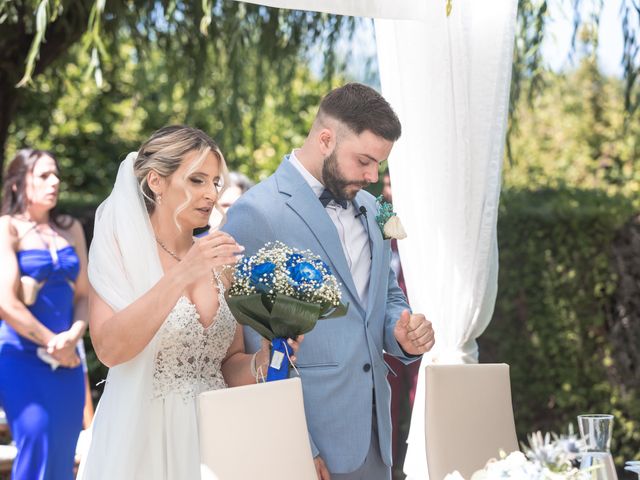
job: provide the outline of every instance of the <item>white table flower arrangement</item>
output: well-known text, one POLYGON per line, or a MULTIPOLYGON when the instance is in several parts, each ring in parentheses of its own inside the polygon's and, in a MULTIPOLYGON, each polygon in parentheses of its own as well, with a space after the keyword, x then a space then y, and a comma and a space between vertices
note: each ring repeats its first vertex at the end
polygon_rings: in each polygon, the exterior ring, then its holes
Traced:
MULTIPOLYGON (((582 441, 570 431, 567 435, 544 434, 537 432, 529 436, 529 445, 523 445, 524 452, 517 451, 508 454, 501 452, 501 458, 489 460, 483 469, 476 471, 469 480, 577 480, 590 478, 590 472, 576 468, 577 458, 582 447, 582 441)), ((459 472, 455 471, 446 476, 444 480, 464 480, 459 472)))

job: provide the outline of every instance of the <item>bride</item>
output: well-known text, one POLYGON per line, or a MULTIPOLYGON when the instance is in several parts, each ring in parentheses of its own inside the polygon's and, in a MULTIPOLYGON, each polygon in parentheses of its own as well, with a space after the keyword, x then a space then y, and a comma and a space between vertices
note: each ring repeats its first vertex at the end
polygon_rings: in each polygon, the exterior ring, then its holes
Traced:
MULTIPOLYGON (((265 368, 269 355, 267 343, 253 356, 244 353, 242 328, 237 325, 225 302, 224 295, 229 281, 218 272, 236 262, 243 249, 230 235, 217 231, 197 240, 192 237, 192 229, 206 225, 224 184, 227 171, 223 156, 216 144, 200 130, 182 126, 170 126, 155 132, 137 153, 130 153, 121 164, 112 193, 97 209, 94 236, 89 255, 89 277, 92 288, 89 314, 91 338, 98 358, 110 368, 104 392, 96 412, 89 449, 81 464, 77 479, 141 479, 188 480, 200 478, 196 396, 203 391, 256 382, 256 366, 265 368)), ((291 344, 297 350, 298 342, 291 344)))

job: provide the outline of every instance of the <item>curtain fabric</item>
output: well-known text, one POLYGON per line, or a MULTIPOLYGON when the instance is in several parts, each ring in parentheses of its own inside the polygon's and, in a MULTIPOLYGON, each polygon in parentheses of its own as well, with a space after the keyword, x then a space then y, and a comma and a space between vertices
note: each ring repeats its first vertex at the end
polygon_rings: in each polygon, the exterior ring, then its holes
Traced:
MULTIPOLYGON (((422 367, 428 363, 472 363, 478 361, 477 337, 484 331, 492 316, 497 289, 498 255, 496 232, 516 17, 517 0, 503 0, 489 4, 472 0, 454 0, 450 17, 445 14, 445 2, 427 2, 426 18, 420 21, 375 20, 375 26, 382 91, 397 112, 403 124, 403 135, 394 148, 389 163, 395 207, 408 232, 408 238, 398 243, 410 302, 414 311, 424 313, 433 323, 436 334, 436 346, 422 361, 422 367)), ((404 469, 410 480, 427 478, 424 430, 424 371, 421 367, 412 417, 407 456, 404 469)))
POLYGON ((410 19, 419 20, 425 18, 427 2, 432 0, 260 0, 249 0, 245 2, 279 8, 313 11, 342 15, 372 18, 403 19, 410 19))

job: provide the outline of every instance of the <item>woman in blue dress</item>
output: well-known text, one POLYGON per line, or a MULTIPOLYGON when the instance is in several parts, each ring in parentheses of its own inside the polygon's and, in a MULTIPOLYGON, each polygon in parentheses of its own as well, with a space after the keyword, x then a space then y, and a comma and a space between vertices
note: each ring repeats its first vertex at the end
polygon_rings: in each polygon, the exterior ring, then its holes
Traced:
POLYGON ((26 149, 20 151, 9 165, 3 182, 0 224, 0 377, 0 403, 5 410, 12 435, 18 449, 12 472, 13 480, 62 480, 73 479, 75 447, 82 425, 85 386, 83 373, 77 347, 86 329, 88 282, 86 272, 86 244, 80 223, 70 217, 58 214, 55 209, 60 185, 58 163, 50 152, 26 149))

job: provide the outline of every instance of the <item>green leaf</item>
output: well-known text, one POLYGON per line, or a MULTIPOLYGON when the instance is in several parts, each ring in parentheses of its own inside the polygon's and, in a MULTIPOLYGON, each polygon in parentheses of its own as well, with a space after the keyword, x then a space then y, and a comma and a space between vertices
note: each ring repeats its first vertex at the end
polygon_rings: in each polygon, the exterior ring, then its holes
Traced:
POLYGON ((48 18, 48 0, 41 0, 41 1, 37 9, 36 16, 36 29, 39 34, 44 38, 44 34, 46 30, 48 18))
POLYGON ((36 11, 36 31, 30 47, 26 62, 25 72, 22 78, 17 85, 18 88, 24 86, 30 82, 35 67, 35 63, 39 55, 40 45, 43 42, 48 20, 48 0, 41 0, 36 11))
POLYGON ((322 307, 322 313, 319 319, 324 319, 335 318, 343 316, 347 313, 350 304, 343 304, 341 303, 337 308, 332 305, 326 306, 326 305, 322 307))
POLYGON ((211 0, 202 0, 202 10, 203 14, 202 18, 200 22, 200 32, 207 37, 208 33, 208 28, 212 21, 211 10, 212 9, 211 0))
POLYGON ((320 315, 321 305, 306 303, 288 296, 281 295, 277 295, 272 309, 270 323, 272 330, 277 337, 293 338, 310 331, 315 327, 320 315))
POLYGON ((227 303, 231 311, 238 323, 251 327, 259 334, 265 338, 271 341, 275 336, 270 326, 270 313, 263 304, 261 293, 247 296, 231 296, 227 298, 227 303))
POLYGON ((262 336, 270 340, 276 337, 293 338, 311 331, 315 326, 318 320, 343 316, 349 307, 342 305, 323 315, 324 308, 320 305, 308 303, 285 295, 277 295, 271 304, 266 295, 256 294, 243 296, 230 296, 227 302, 238 323, 251 327, 262 336))

